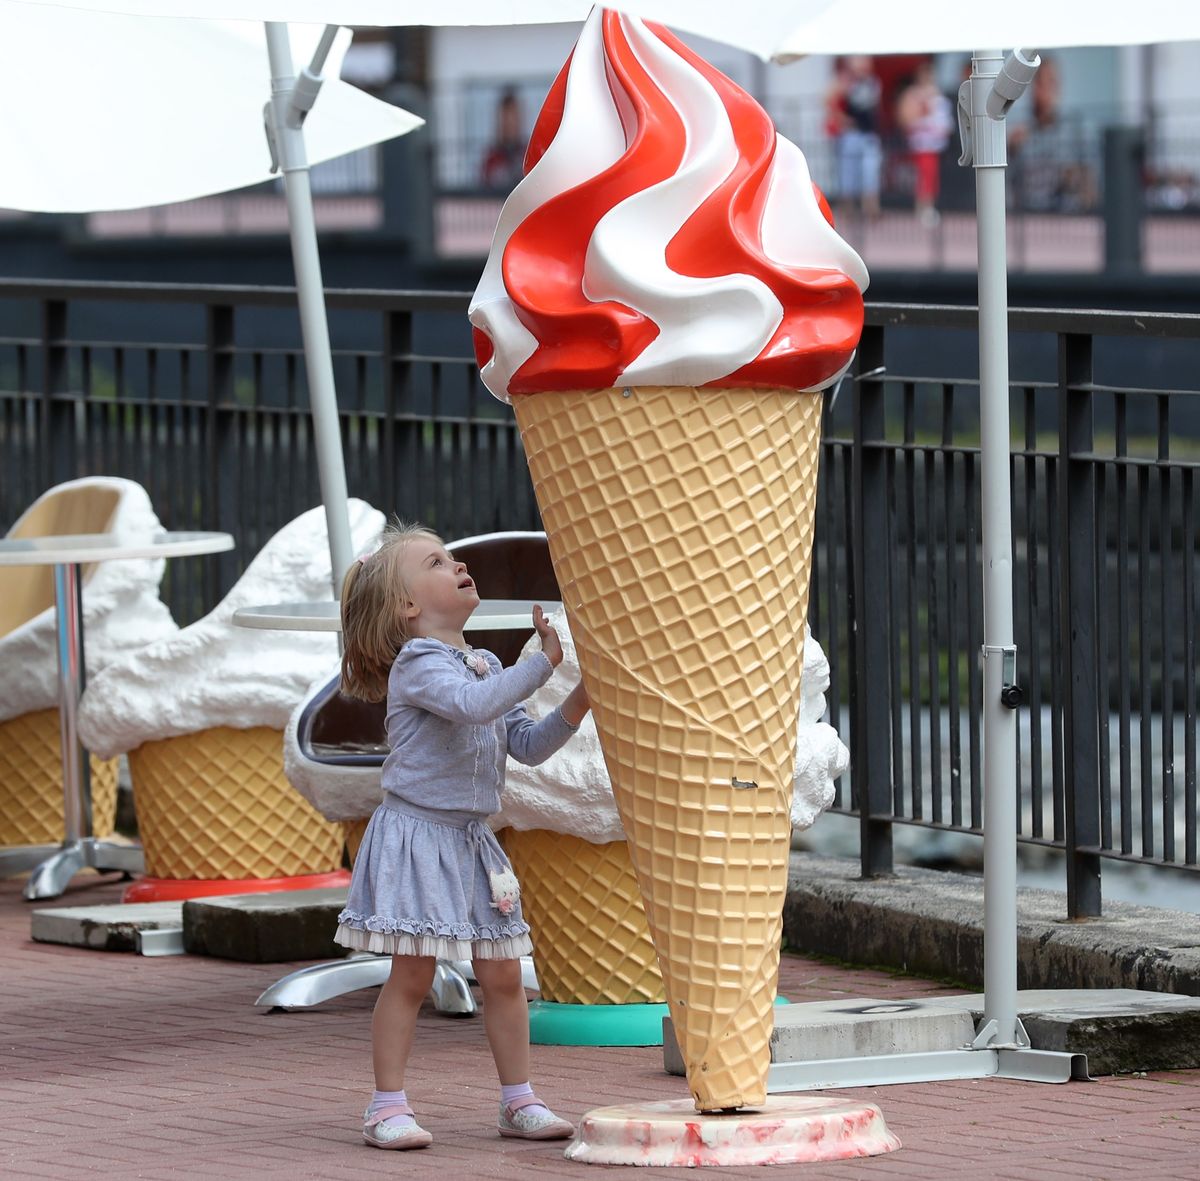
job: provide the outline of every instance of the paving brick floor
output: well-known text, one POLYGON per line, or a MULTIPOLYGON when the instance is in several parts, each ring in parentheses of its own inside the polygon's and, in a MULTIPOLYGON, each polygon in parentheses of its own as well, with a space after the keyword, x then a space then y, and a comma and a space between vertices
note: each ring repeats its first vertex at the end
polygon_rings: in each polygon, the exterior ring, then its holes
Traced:
MULTIPOLYGON (((303 1012, 265 1015, 252 1007, 258 993, 292 966, 243 964, 192 956, 149 958, 32 943, 19 880, 0 881, 0 1177, 59 1179, 95 1173, 117 1181, 132 1178, 257 1179, 283 1181, 383 1176, 487 1179, 574 1176, 646 1177, 666 1170, 592 1167, 564 1162, 560 1147, 502 1140, 492 1132, 497 1090, 479 1019, 443 1018, 427 1007, 420 1018, 408 1089, 436 1143, 420 1153, 381 1153, 362 1144, 357 1121, 370 1085, 369 1020, 375 992, 359 992, 303 1012)), ((904 1148, 881 1158, 775 1169, 707 1169, 703 1177, 801 1175, 814 1181, 909 1178, 1032 1181, 1200 1178, 1200 1070, 1054 1086, 987 1080, 866 1088, 843 1093, 877 1101, 904 1148)), ((622 1101, 687 1097, 683 1080, 662 1073, 661 1050, 534 1047, 534 1085, 562 1113, 576 1118, 591 1107, 622 1101)), ((932 995, 954 990, 930 982, 785 955, 779 990, 791 1000, 932 995)), ((60 904, 89 905, 117 900, 119 884, 81 874, 60 904)))

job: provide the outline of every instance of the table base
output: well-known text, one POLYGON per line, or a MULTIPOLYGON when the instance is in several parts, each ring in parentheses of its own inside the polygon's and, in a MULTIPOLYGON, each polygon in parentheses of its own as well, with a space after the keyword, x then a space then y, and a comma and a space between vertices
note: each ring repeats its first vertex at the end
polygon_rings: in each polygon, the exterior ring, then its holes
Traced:
MULTIPOLYGON (((140 846, 122 844, 94 837, 83 837, 77 840, 66 842, 36 867, 22 894, 28 900, 40 900, 57 897, 64 892, 72 877, 82 869, 91 868, 101 871, 141 872, 144 868, 143 853, 140 846)), ((0 854, 0 867, 5 865, 4 856, 0 854)), ((37 851, 43 856, 47 853, 44 848, 37 851)))
POLYGON ((61 844, 47 844, 43 845, 14 845, 0 849, 0 878, 19 875, 28 872, 60 850, 61 844))
MULTIPOLYGON (((257 998, 255 1006, 269 1010, 305 1008, 359 989, 382 986, 387 981, 391 968, 391 956, 356 954, 341 960, 306 967, 290 973, 274 983, 257 998)), ((470 985, 474 975, 468 962, 440 960, 436 964, 434 981, 431 991, 436 1011, 444 1015, 471 1016, 478 1010, 470 985)), ((532 958, 524 955, 520 960, 525 988, 538 988, 532 958)))

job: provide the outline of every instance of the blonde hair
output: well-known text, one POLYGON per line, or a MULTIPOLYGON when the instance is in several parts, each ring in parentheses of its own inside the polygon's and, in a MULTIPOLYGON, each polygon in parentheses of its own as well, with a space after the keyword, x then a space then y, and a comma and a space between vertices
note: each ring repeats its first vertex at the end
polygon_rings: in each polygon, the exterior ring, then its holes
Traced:
POLYGON ((441 538, 427 527, 397 521, 386 526, 379 548, 372 554, 351 564, 343 582, 341 604, 343 648, 340 689, 346 696, 368 701, 380 701, 386 698, 391 667, 402 646, 412 636, 404 609, 409 604, 409 593, 401 574, 399 558, 408 542, 423 536, 441 543, 441 538))

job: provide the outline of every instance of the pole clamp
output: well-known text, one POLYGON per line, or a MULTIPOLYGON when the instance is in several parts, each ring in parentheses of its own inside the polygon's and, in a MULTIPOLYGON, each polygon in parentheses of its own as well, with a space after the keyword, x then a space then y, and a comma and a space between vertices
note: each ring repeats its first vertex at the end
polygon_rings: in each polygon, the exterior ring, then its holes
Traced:
POLYGON ((999 655, 1002 659, 1000 700, 1005 707, 1014 710, 1020 708, 1025 702, 1025 691, 1016 680, 1016 670, 1017 650, 1015 645, 984 645, 981 650, 985 663, 989 656, 999 655))

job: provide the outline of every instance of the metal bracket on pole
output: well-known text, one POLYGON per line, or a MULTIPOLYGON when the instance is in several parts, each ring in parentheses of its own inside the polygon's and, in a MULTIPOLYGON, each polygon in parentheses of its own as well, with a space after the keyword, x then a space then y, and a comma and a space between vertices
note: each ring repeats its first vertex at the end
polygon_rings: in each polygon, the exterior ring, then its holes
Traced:
POLYGON ((993 646, 984 645, 981 650, 981 656, 985 666, 989 657, 997 655, 1001 656, 1001 676, 1000 701, 1007 708, 1015 710, 1025 703, 1024 690, 1016 680, 1017 649, 1015 645, 993 646))
POLYGON ((269 171, 274 174, 280 171, 280 158, 272 115, 273 111, 272 103, 269 99, 263 108, 263 116, 264 132, 267 142, 271 164, 269 171))
POLYGON ((986 113, 992 119, 1003 120, 1012 106, 1031 84, 1041 63, 1040 55, 1034 53, 1031 59, 1020 49, 1016 49, 1006 60, 990 90, 986 102, 986 113))
POLYGON ((295 170, 308 167, 303 138, 295 133, 300 131, 308 114, 314 106, 324 81, 322 70, 340 26, 327 25, 309 66, 301 68, 297 76, 276 78, 271 100, 264 105, 263 115, 265 132, 271 157, 271 172, 295 170))
POLYGON ((962 151, 958 164, 980 168, 1007 166, 1007 146, 1004 120, 1009 110, 1029 86, 1041 63, 1040 57, 1035 53, 1031 60, 1023 50, 1017 49, 999 66, 999 58, 975 58, 976 68, 971 77, 961 84, 958 97, 958 120, 962 151))
POLYGON ((1000 1044, 997 1040, 999 1028, 997 1022, 993 1019, 983 1021, 970 1045, 970 1049, 1000 1049, 1019 1050, 1031 1048, 1031 1041, 1019 1017, 1014 1019, 1014 1042, 1000 1044))

